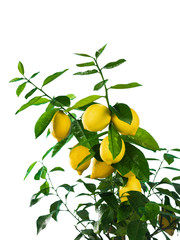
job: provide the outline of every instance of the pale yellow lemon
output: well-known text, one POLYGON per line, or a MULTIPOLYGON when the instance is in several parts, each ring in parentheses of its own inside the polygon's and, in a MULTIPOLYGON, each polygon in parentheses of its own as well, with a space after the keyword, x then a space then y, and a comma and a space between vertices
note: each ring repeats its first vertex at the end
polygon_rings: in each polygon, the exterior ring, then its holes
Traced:
POLYGON ((86 130, 94 132, 103 130, 106 126, 107 127, 111 120, 111 113, 107 107, 101 104, 94 104, 90 106, 85 110, 85 111, 82 117, 82 121, 83 125, 86 130))
POLYGON ((100 178, 105 178, 112 174, 115 169, 112 166, 108 165, 104 162, 99 161, 94 158, 92 164, 92 168, 91 179, 100 178))
POLYGON ((125 145, 123 140, 121 138, 122 143, 122 147, 120 152, 116 158, 114 160, 113 157, 109 149, 109 142, 108 137, 109 136, 105 137, 101 143, 100 148, 100 155, 103 161, 107 164, 109 165, 114 164, 120 161, 123 157, 125 153, 125 145))
POLYGON ((51 121, 50 126, 50 131, 53 137, 57 139, 58 142, 67 137, 70 131, 71 125, 71 121, 69 117, 62 111, 57 111, 54 115, 51 121))
POLYGON ((139 127, 139 118, 136 112, 132 109, 131 110, 132 116, 132 120, 131 124, 129 124, 121 120, 114 114, 112 116, 112 121, 115 127, 121 134, 126 135, 130 135, 134 136, 136 133, 139 127))

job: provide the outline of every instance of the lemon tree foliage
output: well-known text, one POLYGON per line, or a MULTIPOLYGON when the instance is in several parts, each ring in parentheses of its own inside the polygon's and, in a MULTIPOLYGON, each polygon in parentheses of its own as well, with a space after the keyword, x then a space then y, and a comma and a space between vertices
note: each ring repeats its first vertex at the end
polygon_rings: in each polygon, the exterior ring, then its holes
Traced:
POLYGON ((24 180, 32 173, 34 173, 34 180, 39 182, 39 190, 31 196, 30 207, 40 203, 45 196, 53 199, 46 214, 36 218, 37 234, 48 226, 49 220, 61 221, 61 211, 66 211, 77 220, 75 227, 77 231, 77 236, 71 236, 75 240, 85 239, 98 240, 106 239, 119 240, 123 239, 136 240, 155 240, 157 234, 162 233, 165 239, 169 239, 172 235, 177 234, 180 228, 180 179, 179 168, 170 166, 176 161, 179 166, 180 148, 169 149, 161 148, 152 135, 141 126, 138 114, 128 105, 119 101, 117 93, 117 102, 112 106, 109 97, 109 91, 116 91, 143 86, 137 82, 123 83, 119 82, 111 86, 111 79, 106 79, 104 71, 123 66, 126 60, 122 58, 108 62, 103 67, 99 65, 100 57, 108 44, 106 44, 95 52, 94 56, 84 53, 74 53, 83 60, 75 66, 81 69, 74 74, 74 78, 85 76, 90 79, 92 74, 97 77, 97 82, 93 88, 96 92, 104 89, 104 94, 93 94, 77 100, 73 93, 67 95, 49 96, 44 89, 55 80, 61 82, 65 76, 68 69, 56 72, 44 79, 40 88, 32 81, 38 77, 40 72, 36 72, 27 78, 23 62, 18 62, 18 69, 20 76, 14 78, 9 82, 18 84, 16 91, 18 98, 24 94, 25 101, 22 106, 17 110, 16 114, 27 109, 32 110, 34 106, 44 105, 44 111, 40 113, 35 125, 34 132, 36 138, 45 136, 44 140, 50 135, 56 139, 56 144, 48 149, 40 159, 31 163, 25 174, 24 180), (69 166, 73 168, 72 173, 78 177, 75 184, 64 183, 60 182, 56 187, 52 180, 52 174, 66 174, 64 166, 56 165, 49 170, 47 166, 48 156, 52 158, 56 155, 61 154, 61 149, 71 143, 71 139, 76 139, 76 144, 67 149, 69 156, 63 156, 65 161, 70 161, 69 166), (171 179, 167 177, 157 181, 159 173, 163 168, 178 174, 171 179), (149 157, 148 152, 158 152, 161 157, 149 157), (69 208, 68 199, 74 200, 74 209, 69 208), (90 176, 83 173, 92 166, 90 176), (152 162, 156 162, 155 168, 150 166, 152 162), (80 184, 84 191, 78 192, 80 184), (28 85, 31 89, 26 91, 28 85), (54 194, 57 198, 54 202, 54 194), (105 100, 106 104, 101 104, 105 100))

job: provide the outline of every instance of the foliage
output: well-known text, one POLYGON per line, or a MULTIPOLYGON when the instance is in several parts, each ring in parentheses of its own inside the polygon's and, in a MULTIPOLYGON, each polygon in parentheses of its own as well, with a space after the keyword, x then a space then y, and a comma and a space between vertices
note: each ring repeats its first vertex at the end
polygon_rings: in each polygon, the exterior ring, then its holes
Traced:
MULTIPOLYGON (((125 62, 125 59, 121 59, 107 63, 104 67, 100 67, 98 61, 106 46, 106 44, 95 53, 95 57, 81 53, 75 54, 90 61, 77 64, 79 68, 87 68, 92 67, 92 69, 74 73, 75 76, 82 76, 87 75, 98 74, 102 78, 94 87, 94 91, 98 91, 104 87, 105 95, 93 95, 87 96, 73 104, 72 101, 76 98, 73 94, 51 97, 44 91, 44 87, 68 71, 67 69, 52 74, 45 79, 41 87, 36 86, 32 80, 39 75, 39 72, 35 73, 28 79, 25 75, 25 69, 21 62, 18 63, 18 69, 21 76, 12 79, 10 82, 20 83, 16 91, 18 97, 24 92, 28 84, 32 86, 31 90, 25 94, 26 102, 17 110, 16 114, 34 105, 46 105, 45 110, 38 119, 35 125, 35 138, 38 138, 48 127, 56 111, 59 109, 65 112, 70 118, 72 123, 71 132, 67 137, 50 148, 43 156, 41 161, 36 161, 31 164, 27 170, 24 178, 25 180, 35 167, 36 171, 34 178, 35 181, 43 180, 43 184, 39 185, 39 191, 33 194, 30 203, 30 207, 40 203, 42 198, 57 195, 57 200, 50 205, 49 212, 45 215, 39 216, 37 220, 37 233, 44 229, 52 218, 58 222, 58 216, 61 211, 68 211, 77 221, 75 227, 79 234, 73 239, 90 239, 95 240, 108 238, 116 240, 125 239, 135 240, 156 239, 154 236, 161 232, 163 233, 166 239, 170 239, 167 235, 166 230, 172 228, 179 230, 180 222, 180 184, 176 182, 180 179, 180 175, 176 176, 172 179, 164 178, 157 181, 157 177, 162 168, 175 171, 180 171, 180 169, 171 167, 172 162, 180 160, 178 156, 180 149, 176 148, 169 150, 160 147, 156 141, 149 132, 142 128, 139 128, 135 136, 121 135, 115 129, 111 123, 108 130, 95 133, 84 130, 81 118, 76 118, 76 112, 83 113, 90 105, 103 98, 107 101, 107 105, 111 112, 117 115, 118 118, 130 124, 132 120, 130 108, 127 104, 117 102, 114 106, 110 105, 110 101, 108 95, 108 91, 125 89, 138 87, 143 85, 136 82, 125 84, 121 83, 111 86, 107 86, 110 81, 104 78, 104 70, 112 69, 119 66, 125 62), (66 170, 60 166, 56 166, 52 169, 47 169, 43 160, 51 153, 51 158, 60 152, 63 147, 75 137, 80 145, 86 146, 90 149, 91 157, 95 156, 97 160, 102 161, 99 152, 99 147, 102 135, 109 135, 109 149, 114 157, 118 155, 121 149, 118 143, 119 139, 123 138, 126 148, 126 153, 122 160, 118 163, 111 165, 123 175, 132 171, 141 182, 143 192, 129 191, 128 202, 121 202, 118 192, 120 186, 124 186, 128 180, 116 171, 109 177, 102 179, 91 180, 89 176, 81 177, 73 186, 65 183, 55 187, 51 179, 51 174, 60 173, 66 170), (74 210, 69 209, 67 202, 70 194, 76 196, 77 206, 74 210), (144 147, 147 151, 157 152, 161 152, 161 159, 157 158, 147 158, 143 152, 144 147), (159 221, 159 216, 169 219, 173 217, 174 221, 164 229, 159 221), (83 185, 85 191, 77 194, 78 185, 83 185), (152 161, 157 161, 157 169, 151 169, 150 167, 152 161), (96 213, 97 219, 92 218, 91 211, 96 213), (60 191, 62 187, 66 192, 64 197, 60 191), (86 201, 82 203, 80 199, 86 195, 86 201), (168 190, 167 186, 173 188, 173 191, 168 190)), ((81 162, 80 165, 89 159, 89 157, 81 162)))

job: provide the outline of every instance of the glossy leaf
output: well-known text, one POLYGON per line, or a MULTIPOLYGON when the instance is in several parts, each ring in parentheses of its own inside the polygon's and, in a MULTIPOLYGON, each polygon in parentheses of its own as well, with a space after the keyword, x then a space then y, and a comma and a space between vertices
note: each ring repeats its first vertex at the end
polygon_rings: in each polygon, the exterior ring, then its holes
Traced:
POLYGON ((110 109, 112 112, 113 113, 122 121, 127 122, 125 123, 131 124, 132 120, 132 114, 130 109, 128 105, 121 103, 116 103, 114 106, 110 106, 110 109))
POLYGON ((34 167, 36 165, 37 161, 36 161, 32 163, 27 170, 26 174, 24 178, 24 180, 25 180, 34 167))
POLYGON ((56 221, 57 221, 57 217, 59 213, 61 204, 63 203, 62 200, 59 200, 51 204, 50 209, 50 213, 52 214, 52 218, 56 221))
POLYGON ((75 99, 77 97, 73 94, 67 94, 66 96, 71 100, 75 99))
POLYGON ((116 199, 115 195, 111 192, 106 192, 98 194, 100 195, 100 196, 111 208, 116 209, 117 209, 118 205, 117 199, 116 199))
POLYGON ((147 238, 145 237, 147 232, 147 225, 146 223, 139 220, 135 220, 137 221, 131 221, 128 226, 127 231, 127 235, 130 240, 143 240, 147 238))
POLYGON ((61 140, 61 141, 56 143, 52 149, 53 150, 52 154, 52 158, 53 157, 61 150, 63 146, 71 140, 73 136, 73 134, 69 134, 66 138, 61 140))
POLYGON ((94 66, 96 64, 92 61, 90 62, 83 63, 79 64, 76 64, 76 66, 81 67, 85 67, 94 66))
POLYGON ((117 221, 120 222, 126 220, 128 217, 129 219, 129 216, 132 210, 131 206, 127 205, 120 205, 120 206, 117 210, 117 221))
POLYGON ((33 74, 30 78, 31 79, 37 76, 40 72, 37 72, 33 74))
POLYGON ((22 62, 19 61, 18 65, 18 69, 21 74, 24 75, 24 67, 22 63, 22 62))
POLYGON ((172 167, 163 167, 163 168, 176 171, 180 171, 180 169, 172 167))
POLYGON ((25 96, 26 99, 30 97, 31 95, 32 97, 32 95, 37 89, 38 88, 33 88, 32 90, 28 92, 25 96))
POLYGON ((142 147, 150 150, 155 151, 159 150, 159 148, 158 144, 154 138, 145 130, 139 127, 137 131, 135 136, 126 135, 128 136, 123 135, 122 138, 126 141, 132 143, 133 143, 142 147))
POLYGON ((107 64, 102 68, 104 69, 111 69, 120 65, 126 61, 125 59, 120 59, 114 62, 111 62, 107 64))
POLYGON ((77 72, 72 75, 89 75, 94 74, 99 72, 95 69, 92 70, 88 70, 83 72, 77 72))
POLYGON ((9 83, 16 82, 22 80, 24 80, 24 78, 13 78, 13 79, 9 81, 9 83))
POLYGON ((35 125, 35 130, 34 128, 35 133, 35 137, 38 138, 45 130, 51 121, 54 115, 57 111, 57 109, 52 109, 54 110, 47 111, 42 114, 37 121, 35 125))
POLYGON ((77 165, 76 170, 82 165, 93 158, 95 154, 96 153, 91 153, 87 156, 77 165))
POLYGON ((66 69, 60 72, 57 72, 47 77, 44 81, 42 85, 42 87, 48 84, 53 81, 67 71, 69 69, 66 69))
POLYGON ((36 223, 37 229, 37 234, 39 234, 39 232, 45 228, 46 228, 47 225, 52 215, 53 214, 48 214, 46 215, 41 216, 37 219, 36 223))
POLYGON ((87 210, 83 209, 84 210, 80 210, 76 212, 79 217, 83 220, 89 220, 89 212, 87 210))
POLYGON ((35 175, 34 178, 36 180, 40 180, 41 178, 46 179, 47 168, 44 166, 42 166, 35 175))
POLYGON ((131 82, 133 83, 123 84, 117 84, 113 86, 112 86, 108 89, 123 89, 134 88, 139 86, 143 86, 142 85, 136 82, 131 82))
POLYGON ((145 204, 144 213, 143 211, 143 216, 141 218, 142 221, 152 220, 157 218, 157 214, 158 215, 160 211, 160 207, 159 206, 156 202, 149 202, 145 204))
POLYGON ((18 87, 16 91, 16 95, 19 97, 21 93, 22 93, 26 86, 27 82, 25 82, 20 85, 18 87))
POLYGON ((51 168, 50 172, 61 171, 66 171, 62 168, 60 167, 56 167, 52 169, 51 168))
POLYGON ((108 80, 104 80, 106 81, 102 81, 98 83, 94 86, 94 91, 97 91, 101 89, 105 84, 108 80))
POLYGON ((178 180, 180 180, 180 176, 177 176, 172 178, 173 181, 178 180))
POLYGON ((165 160, 169 165, 173 163, 175 158, 179 158, 171 154, 167 153, 165 153, 163 157, 164 157, 165 160))
POLYGON ((50 190, 49 185, 49 184, 46 180, 40 187, 40 189, 44 195, 47 195, 45 196, 49 195, 50 190))
POLYGON ((77 180, 77 182, 83 183, 85 187, 89 192, 94 193, 96 189, 96 185, 92 183, 85 183, 82 179, 78 179, 80 180, 77 180))
POLYGON ((109 146, 108 146, 114 160, 117 156, 118 156, 122 148, 122 141, 120 135, 116 129, 115 128, 113 124, 110 124, 109 127, 108 134, 109 146))
POLYGON ((129 191, 128 193, 129 195, 127 196, 130 204, 131 206, 138 214, 139 215, 142 217, 142 211, 141 213, 140 209, 145 207, 145 206, 149 201, 147 197, 140 192, 136 191, 129 191))
POLYGON ((60 96, 56 97, 51 100, 51 104, 55 106, 62 107, 60 106, 65 106, 69 107, 70 105, 70 98, 67 96, 60 96))
POLYGON ((95 55, 96 59, 101 55, 107 45, 106 43, 104 46, 97 51, 96 51, 95 55))
POLYGON ((39 202, 42 198, 43 197, 38 198, 34 198, 34 194, 33 197, 31 199, 30 203, 30 207, 31 207, 39 202))
POLYGON ((94 58, 90 56, 90 55, 82 53, 75 53, 73 54, 80 56, 85 57, 94 58))

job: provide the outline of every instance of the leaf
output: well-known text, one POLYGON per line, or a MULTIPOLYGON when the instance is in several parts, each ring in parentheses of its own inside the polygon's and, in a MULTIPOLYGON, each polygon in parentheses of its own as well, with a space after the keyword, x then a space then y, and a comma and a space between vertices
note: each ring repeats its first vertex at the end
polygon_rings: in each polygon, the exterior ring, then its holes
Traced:
POLYGON ((122 147, 122 141, 120 135, 113 125, 114 124, 110 124, 109 126, 108 137, 109 142, 109 146, 108 146, 111 153, 113 157, 113 160, 118 156, 121 151, 122 147))
POLYGON ((128 218, 129 218, 132 208, 128 205, 123 205, 121 204, 119 208, 117 210, 117 221, 120 222, 126 220, 128 218))
POLYGON ((117 209, 118 205, 117 199, 116 199, 115 195, 111 192, 104 192, 99 194, 100 196, 111 208, 116 209, 117 209))
POLYGON ((32 90, 28 92, 25 96, 26 99, 30 97, 37 89, 38 88, 33 88, 32 90))
POLYGON ((44 195, 47 195, 45 196, 49 195, 50 187, 49 189, 49 184, 46 180, 40 187, 40 189, 44 195))
POLYGON ((42 87, 46 85, 54 80, 60 76, 68 70, 70 69, 66 69, 60 72, 57 72, 47 77, 44 81, 42 85, 42 87))
POLYGON ((70 186, 69 184, 63 184, 59 186, 58 187, 58 188, 62 187, 68 191, 69 192, 74 192, 74 187, 75 185, 70 186))
POLYGON ((37 229, 37 234, 39 234, 39 232, 45 228, 46 228, 47 225, 52 215, 53 214, 48 214, 46 215, 41 216, 37 219, 36 223, 37 229))
POLYGON ((77 72, 72 75, 89 75, 93 74, 98 73, 98 70, 94 69, 93 70, 89 70, 82 72, 77 72))
POLYGON ((97 51, 96 51, 95 55, 96 59, 101 55, 107 45, 106 43, 104 46, 97 51))
POLYGON ((9 81, 9 83, 16 82, 22 80, 24 80, 24 78, 13 78, 13 79, 9 81))
POLYGON ((180 195, 180 184, 174 183, 172 183, 173 186, 178 194, 180 195))
POLYGON ((83 209, 84 210, 80 210, 76 212, 79 217, 83 220, 89 220, 89 212, 87 210, 83 209))
POLYGON ((73 94, 67 94, 66 96, 71 100, 75 99, 77 97, 73 94))
POLYGON ((52 169, 51 168, 50 172, 59 171, 66 171, 62 168, 60 167, 56 167, 52 169))
POLYGON ((74 240, 80 240, 83 236, 83 234, 81 233, 79 234, 78 234, 74 240))
POLYGON ((35 133, 35 137, 38 138, 45 130, 51 121, 54 115, 57 111, 57 109, 55 109, 45 112, 40 116, 35 125, 35 130, 34 128, 35 133))
POLYGON ((161 194, 169 196, 175 200, 180 198, 179 197, 174 191, 170 191, 167 189, 160 188, 156 188, 157 191, 161 194))
POLYGON ((141 218, 142 221, 144 221, 156 219, 158 214, 159 214, 160 210, 159 205, 155 202, 150 202, 146 203, 143 215, 141 218))
POLYGON ((81 107, 93 102, 94 101, 96 101, 98 99, 102 97, 103 96, 97 95, 91 95, 89 96, 84 98, 75 103, 73 106, 67 109, 66 108, 66 112, 68 112, 74 109, 80 108, 81 107))
POLYGON ((95 85, 93 90, 96 91, 101 89, 105 84, 108 80, 104 80, 106 81, 102 81, 98 83, 95 85))
POLYGON ((26 86, 27 82, 25 82, 20 85, 18 87, 16 91, 16 95, 19 97, 21 93, 22 93, 26 86))
POLYGON ((134 88, 139 86, 143 86, 142 85, 136 82, 131 82, 133 83, 123 84, 117 84, 113 86, 112 86, 108 89, 123 89, 134 88))
POLYGON ((19 61, 18 65, 18 69, 21 74, 24 75, 24 67, 22 63, 22 62, 19 61))
POLYGON ((125 59, 120 59, 114 62, 111 62, 107 64, 102 68, 104 69, 111 69, 118 66, 126 61, 125 59))
POLYGON ((40 72, 37 72, 33 74, 30 78, 31 79, 37 76, 40 72))
POLYGON ((88 155, 77 165, 76 170, 82 165, 93 158, 95 154, 96 153, 91 153, 88 155))
POLYGON ((66 96, 59 96, 54 98, 53 98, 50 103, 55 106, 62 107, 60 106, 65 106, 69 107, 70 105, 70 98, 66 96))
POLYGON ((158 144, 154 138, 145 130, 139 127, 137 131, 135 136, 131 136, 129 135, 125 136, 125 135, 122 136, 123 140, 128 142, 133 143, 149 150, 155 151, 159 150, 159 148, 158 144))
POLYGON ((163 168, 172 170, 176 171, 180 171, 180 169, 172 167, 163 167, 163 168))
POLYGON ((52 151, 53 149, 52 156, 53 157, 60 151, 62 147, 72 139, 73 135, 74 134, 70 134, 64 139, 63 139, 59 142, 58 142, 53 146, 52 151))
POLYGON ((85 183, 82 179, 78 179, 80 180, 77 180, 77 182, 83 183, 85 187, 89 192, 94 193, 96 189, 96 185, 91 183, 85 183))
POLYGON ((85 67, 94 66, 96 64, 92 61, 90 62, 83 63, 79 64, 76 64, 76 66, 81 67, 85 67))
POLYGON ((37 106, 38 105, 44 104, 49 102, 50 100, 46 98, 41 98, 33 104, 35 105, 37 106))
POLYGON ((112 112, 113 113, 122 121, 127 122, 125 123, 131 124, 132 120, 132 115, 131 110, 128 105, 121 103, 117 103, 113 106, 110 106, 110 109, 112 112))
POLYGON ((177 180, 180 180, 180 176, 177 176, 171 179, 174 181, 177 180))
POLYGON ((45 179, 46 177, 47 169, 44 165, 43 167, 41 167, 35 175, 34 178, 36 180, 40 180, 40 178, 41 178, 45 179))
POLYGON ((131 240, 143 240, 147 238, 145 238, 147 231, 147 224, 144 222, 137 220, 135 221, 133 221, 128 224, 127 233, 128 238, 131 240))
POLYGON ((169 165, 174 162, 174 158, 179 158, 171 154, 165 153, 163 156, 165 160, 169 165))
POLYGON ((50 213, 52 214, 52 218, 56 221, 57 221, 57 217, 60 210, 60 207, 63 202, 61 201, 63 200, 59 200, 51 204, 50 209, 50 213))
POLYGON ((34 198, 34 194, 30 202, 30 207, 31 207, 39 202, 42 198, 43 197, 38 198, 34 198))
POLYGON ((36 161, 32 163, 27 170, 26 174, 24 178, 24 180, 25 180, 34 167, 36 165, 37 161, 36 161))
POLYGON ((87 57, 94 58, 90 56, 90 55, 82 53, 73 53, 76 55, 84 57, 87 57))

